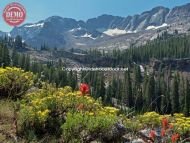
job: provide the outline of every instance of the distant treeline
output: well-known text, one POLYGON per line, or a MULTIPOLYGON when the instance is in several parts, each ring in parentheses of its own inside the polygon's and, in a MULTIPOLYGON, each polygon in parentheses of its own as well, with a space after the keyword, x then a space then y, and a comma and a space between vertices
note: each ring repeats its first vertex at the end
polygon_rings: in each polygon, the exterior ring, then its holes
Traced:
POLYGON ((141 46, 135 47, 137 46, 132 46, 131 48, 124 50, 119 50, 119 48, 112 51, 106 51, 104 50, 100 51, 95 49, 93 50, 89 50, 85 60, 81 62, 85 62, 86 60, 88 64, 96 65, 97 64, 104 66, 108 66, 107 65, 115 67, 118 66, 125 66, 130 64, 134 62, 139 63, 146 63, 150 62, 151 59, 160 59, 158 60, 167 59, 190 58, 190 36, 186 35, 177 36, 172 36, 165 32, 156 39, 152 41, 150 41, 146 44, 141 46), (103 63, 101 65, 100 61, 101 62, 103 63))

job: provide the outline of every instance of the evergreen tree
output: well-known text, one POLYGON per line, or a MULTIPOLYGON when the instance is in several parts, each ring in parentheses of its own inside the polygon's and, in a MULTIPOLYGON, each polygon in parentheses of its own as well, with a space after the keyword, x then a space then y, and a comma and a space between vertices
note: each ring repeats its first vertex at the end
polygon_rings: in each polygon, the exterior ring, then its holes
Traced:
POLYGON ((16 67, 18 66, 19 62, 19 55, 14 47, 12 54, 12 65, 16 67))
POLYGON ((17 49, 21 49, 23 47, 22 38, 22 37, 18 35, 17 37, 16 35, 15 42, 15 48, 17 49))
POLYGON ((117 89, 118 85, 117 81, 115 77, 113 77, 111 88, 112 86, 112 90, 113 96, 115 98, 117 98, 117 97, 118 87, 117 89))
POLYGON ((146 88, 145 94, 146 98, 146 102, 148 106, 148 110, 154 110, 155 108, 155 101, 156 103, 155 99, 156 101, 155 96, 155 83, 154 76, 152 75, 150 75, 146 88))
POLYGON ((76 89, 77 85, 77 75, 72 71, 70 71, 68 77, 69 81, 68 79, 69 83, 68 85, 72 87, 72 89, 76 89))
POLYGON ((178 79, 177 75, 175 75, 173 80, 172 89, 171 102, 172 100, 172 113, 178 113, 179 111, 179 92, 178 79))
POLYGON ((139 65, 135 65, 134 70, 134 81, 133 92, 135 104, 134 102, 135 106, 135 108, 138 110, 142 109, 142 99, 143 101, 142 96, 142 90, 141 83, 142 79, 140 67, 139 65))
POLYGON ((19 58, 19 66, 24 69, 25 65, 26 57, 23 53, 19 58))
POLYGON ((68 85, 68 79, 69 81, 67 74, 67 72, 62 70, 60 70, 58 71, 59 83, 59 87, 63 87, 67 85, 68 85))
POLYGON ((124 101, 129 108, 134 107, 134 100, 132 90, 132 84, 130 76, 130 71, 128 71, 130 70, 126 71, 125 76, 125 85, 126 93, 126 97, 124 97, 124 101))
POLYGON ((110 82, 108 86, 106 89, 106 97, 104 101, 105 104, 110 105, 112 103, 112 99, 113 95, 112 86, 111 87, 110 82))
POLYGON ((185 81, 183 76, 180 76, 179 89, 179 96, 180 94, 179 99, 179 103, 180 107, 179 107, 181 112, 182 111, 183 111, 184 107, 185 103, 184 105, 185 101, 185 96, 186 92, 185 94, 186 90, 186 87, 185 87, 187 83, 185 81))
POLYGON ((186 86, 185 87, 186 91, 185 89, 185 94, 184 107, 184 115, 188 117, 189 115, 190 117, 190 86, 189 88, 190 85, 188 80, 186 80, 186 85, 185 83, 186 86))
POLYGON ((27 71, 31 70, 30 69, 30 56, 28 54, 25 59, 25 64, 24 69, 27 71))
POLYGON ((105 86, 105 82, 104 75, 105 74, 101 73, 100 78, 100 88, 99 93, 100 91, 100 96, 102 97, 103 101, 104 101, 106 97, 105 96, 106 91, 105 86))
POLYGON ((161 99, 162 95, 161 84, 164 84, 162 83, 161 82, 161 76, 160 78, 161 74, 160 76, 161 73, 159 73, 157 80, 154 82, 156 82, 155 85, 156 86, 155 91, 156 105, 156 110, 157 112, 161 112, 161 101, 162 97, 161 99))
POLYGON ((169 102, 168 104, 168 100, 167 97, 168 99, 167 92, 167 88, 165 80, 164 82, 164 77, 160 77, 160 83, 159 87, 160 85, 161 94, 161 98, 160 109, 160 113, 164 114, 167 113, 167 109, 169 102))
POLYGON ((4 67, 11 65, 10 64, 10 57, 8 48, 4 45, 2 47, 2 63, 4 67))

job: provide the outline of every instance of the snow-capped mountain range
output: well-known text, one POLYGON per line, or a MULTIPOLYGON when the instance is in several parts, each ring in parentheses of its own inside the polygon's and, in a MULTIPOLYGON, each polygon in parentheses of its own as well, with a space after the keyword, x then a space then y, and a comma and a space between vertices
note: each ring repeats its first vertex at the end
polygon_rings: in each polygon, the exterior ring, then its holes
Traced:
MULTIPOLYGON (((19 27, 14 28, 9 34, 13 37, 18 35, 22 36, 23 40, 27 43, 35 47, 39 47, 44 44, 46 44, 53 48, 55 47, 60 48, 81 48, 85 47, 108 48, 128 48, 130 44, 141 44, 149 40, 155 39, 159 32, 162 32, 162 30, 167 30, 170 32, 177 30, 182 33, 187 32, 190 28, 190 3, 185 5, 176 7, 172 9, 170 9, 163 7, 156 7, 149 11, 144 12, 133 16, 122 17, 109 15, 102 15, 96 18, 93 18, 86 21, 78 21, 74 19, 68 18, 64 18, 57 16, 53 16, 35 23, 31 23, 25 24, 19 27)), ((4 33, 0 32, 0 36, 4 33)))

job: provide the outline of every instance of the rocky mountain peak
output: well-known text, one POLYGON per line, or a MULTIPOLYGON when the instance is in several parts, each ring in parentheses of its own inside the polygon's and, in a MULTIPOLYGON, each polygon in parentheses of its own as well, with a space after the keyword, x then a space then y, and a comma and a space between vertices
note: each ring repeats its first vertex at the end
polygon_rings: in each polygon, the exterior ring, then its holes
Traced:
MULTIPOLYGON (((95 18, 88 19, 87 21, 81 21, 83 20, 78 21, 74 19, 70 18, 63 18, 59 16, 53 16, 41 21, 34 23, 25 24, 19 27, 14 28, 11 32, 11 34, 14 38, 17 34, 18 35, 22 36, 25 41, 33 46, 38 47, 45 43, 51 47, 61 47, 59 48, 68 47, 77 47, 77 45, 85 45, 86 47, 91 46, 96 46, 105 41, 109 42, 110 41, 114 41, 114 38, 118 38, 120 36, 128 35, 131 39, 130 34, 134 34, 138 35, 139 32, 146 32, 154 30, 162 29, 172 25, 173 24, 182 23, 186 26, 190 21, 190 4, 185 5, 176 7, 170 10, 170 9, 160 6, 154 8, 148 11, 143 12, 143 13, 132 16, 123 17, 104 14, 95 18)), ((137 37, 132 39, 139 39, 137 37)), ((149 38, 143 37, 147 40, 149 38)))

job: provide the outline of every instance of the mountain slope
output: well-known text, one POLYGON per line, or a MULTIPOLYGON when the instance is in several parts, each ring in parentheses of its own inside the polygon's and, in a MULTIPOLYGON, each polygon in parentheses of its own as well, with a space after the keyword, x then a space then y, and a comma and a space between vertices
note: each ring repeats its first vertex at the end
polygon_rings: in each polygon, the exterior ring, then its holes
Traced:
POLYGON ((136 43, 140 38, 142 42, 152 39, 159 34, 154 31, 161 30, 167 30, 172 33, 176 28, 179 32, 186 33, 189 28, 190 16, 190 4, 185 5, 176 7, 170 10, 170 9, 163 7, 156 7, 149 11, 144 12, 133 16, 122 17, 109 15, 104 15, 84 21, 77 21, 73 19, 69 18, 63 18, 58 16, 54 16, 50 17, 45 20, 40 21, 36 23, 26 24, 15 28, 11 31, 11 35, 14 37, 18 35, 22 36, 25 41, 32 46, 39 47, 44 44, 48 45, 53 48, 55 47, 60 48, 77 48, 98 47, 103 47, 108 44, 108 45, 114 43, 115 39, 122 39, 120 44, 123 44, 125 48, 128 48, 131 43, 136 43), (147 37, 143 37, 147 35, 151 35, 147 37), (99 43, 105 43, 102 45, 99 43), (131 41, 133 42, 126 42, 131 41), (138 34, 141 33, 141 35, 138 34))

